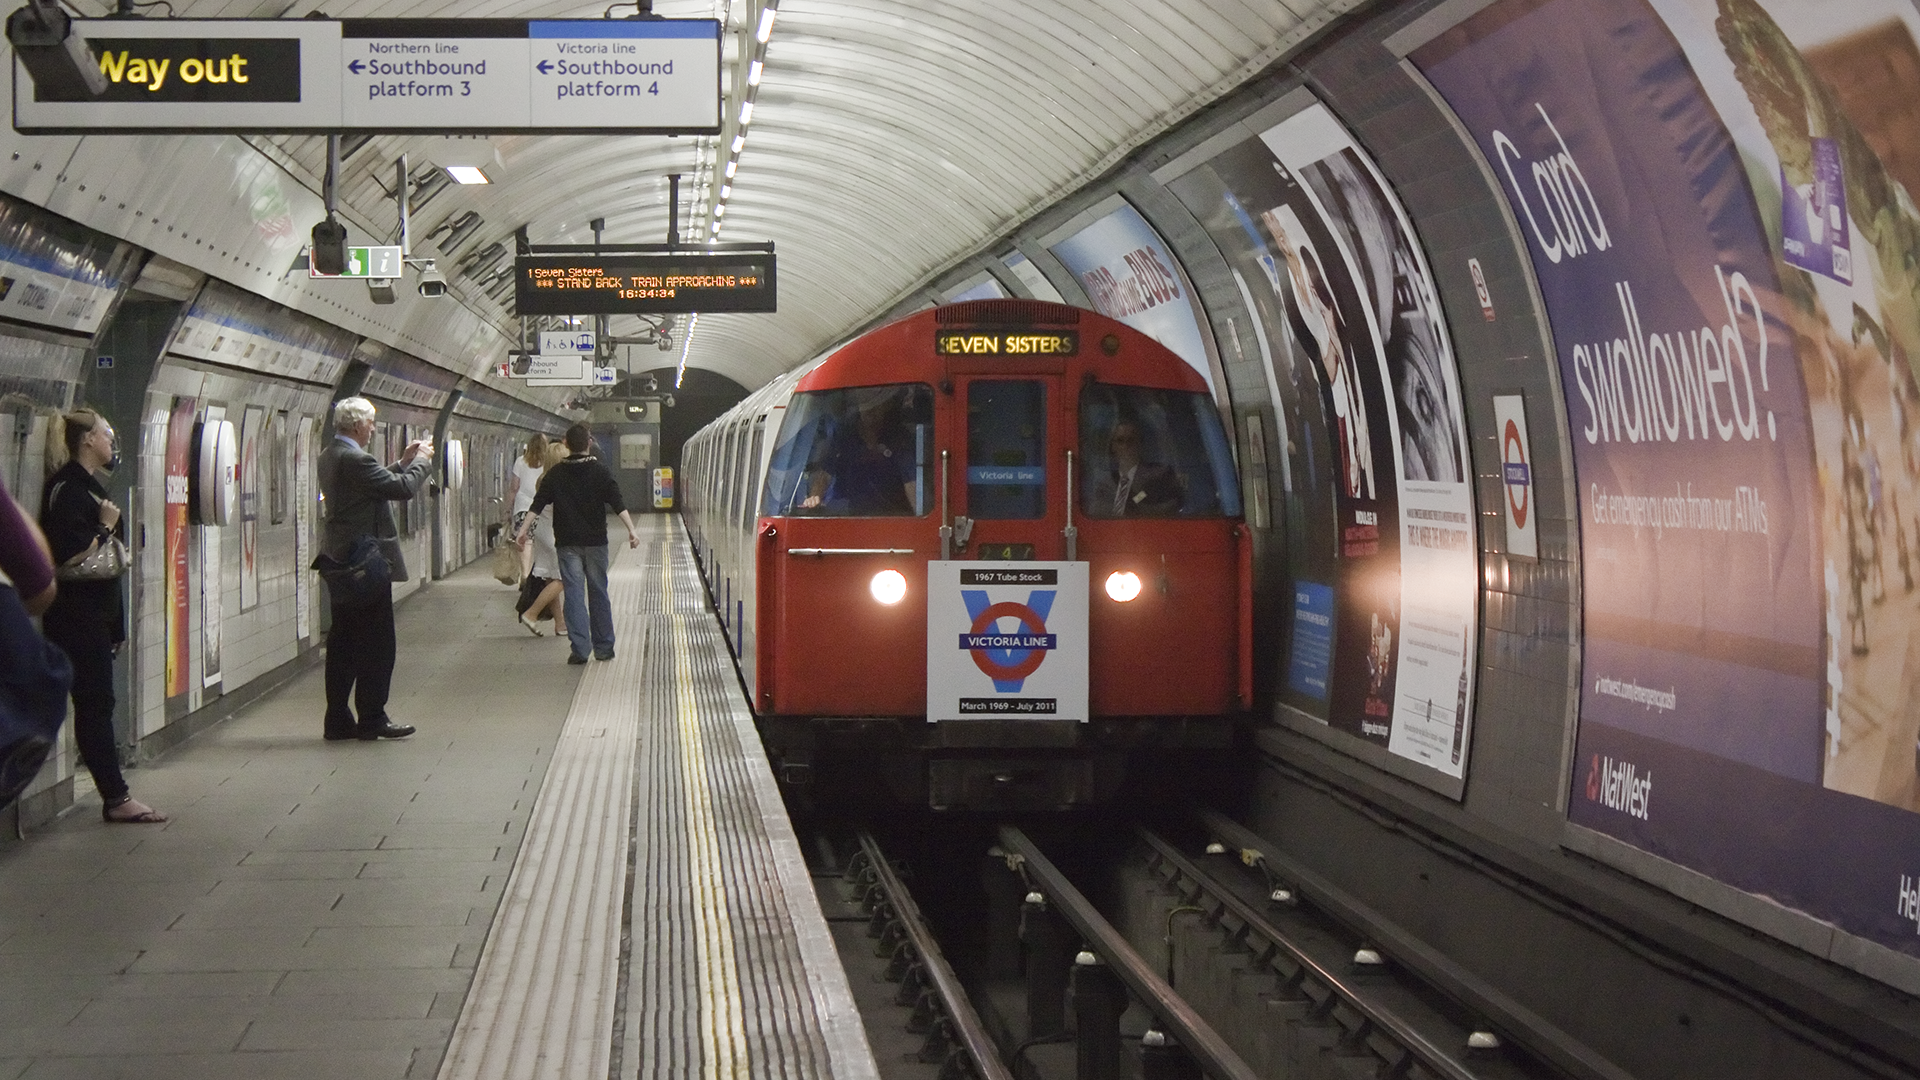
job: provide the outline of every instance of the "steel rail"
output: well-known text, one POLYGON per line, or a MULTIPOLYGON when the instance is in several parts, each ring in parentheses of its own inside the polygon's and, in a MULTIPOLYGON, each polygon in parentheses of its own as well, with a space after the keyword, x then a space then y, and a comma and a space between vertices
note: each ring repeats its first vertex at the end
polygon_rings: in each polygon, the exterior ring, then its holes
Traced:
POLYGON ((1274 848, 1258 834, 1217 811, 1200 810, 1199 819, 1213 837, 1239 850, 1243 862, 1277 876, 1300 894, 1377 945, 1390 956, 1506 1032, 1537 1057, 1581 1080, 1633 1080, 1632 1075, 1562 1028, 1424 942, 1353 895, 1274 848))
POLYGON ((937 995, 951 1025, 951 1032, 971 1061, 976 1076, 983 1080, 1014 1080, 1012 1072, 1001 1062, 998 1050, 939 945, 928 930, 923 916, 905 885, 901 882, 870 833, 863 831, 858 836, 861 851, 914 952, 926 978, 937 995))
POLYGON ((1175 1037, 1208 1075, 1223 1080, 1259 1080, 1259 1074, 1163 980, 1019 828, 1003 825, 998 832, 1003 850, 1021 861, 1030 884, 1047 896, 1058 913, 1079 933, 1087 945, 1175 1037))
POLYGON ((1397 1016, 1371 1003, 1362 992, 1308 954, 1277 927, 1268 922, 1262 913, 1218 882, 1170 844, 1143 827, 1137 834, 1163 859, 1260 938, 1286 953, 1290 958, 1371 1025, 1398 1043, 1429 1071, 1446 1080, 1476 1080, 1476 1074, 1457 1059, 1397 1016))

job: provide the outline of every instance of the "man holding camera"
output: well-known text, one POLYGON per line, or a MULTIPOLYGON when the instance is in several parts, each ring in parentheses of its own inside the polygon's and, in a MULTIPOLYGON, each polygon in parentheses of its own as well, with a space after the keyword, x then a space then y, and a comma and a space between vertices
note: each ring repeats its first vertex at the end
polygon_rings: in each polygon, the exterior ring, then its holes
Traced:
POLYGON ((366 398, 356 396, 343 399, 334 406, 335 441, 319 456, 318 469, 326 516, 321 554, 345 564, 362 536, 374 538, 390 572, 371 598, 351 600, 333 594, 327 647, 324 739, 370 741, 405 738, 415 733, 415 726, 393 724, 385 712, 397 648, 390 582, 406 580, 407 573, 390 502, 411 499, 427 482, 433 455, 431 442, 416 439, 396 463, 384 467, 366 449, 374 429, 375 408, 366 398))

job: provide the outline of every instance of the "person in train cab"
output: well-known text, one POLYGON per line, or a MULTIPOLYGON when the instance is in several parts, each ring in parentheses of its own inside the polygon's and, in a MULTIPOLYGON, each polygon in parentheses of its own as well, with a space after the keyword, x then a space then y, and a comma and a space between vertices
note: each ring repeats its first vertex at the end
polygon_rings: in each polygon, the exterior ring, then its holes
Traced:
POLYGON ((122 585, 118 576, 98 576, 82 567, 91 556, 126 540, 121 509, 111 501, 96 473, 112 471, 120 461, 113 427, 95 411, 84 408, 56 416, 50 430, 49 460, 61 462, 43 488, 40 523, 62 580, 42 619, 42 633, 67 653, 74 670, 72 690, 74 739, 103 802, 103 817, 108 823, 164 823, 168 816, 134 799, 121 770, 118 742, 114 729, 114 659, 128 636, 122 585))
POLYGON ((809 492, 799 503, 800 510, 825 510, 853 516, 911 515, 915 510, 915 474, 917 463, 911 433, 901 417, 899 390, 887 387, 870 387, 851 390, 852 416, 843 418, 825 444, 823 455, 808 467, 809 492))
POLYGON ((589 652, 601 661, 614 659, 615 638, 608 584, 609 557, 606 513, 615 512, 627 529, 629 548, 638 548, 639 537, 612 473, 593 452, 592 430, 585 423, 574 423, 563 436, 569 456, 553 467, 539 483, 528 517, 515 534, 515 543, 524 543, 534 517, 551 505, 565 610, 573 613, 566 626, 570 647, 569 664, 586 664, 589 652))
POLYGON ((337 402, 333 411, 335 439, 319 457, 318 476, 327 511, 321 552, 332 559, 347 562, 361 537, 373 537, 389 567, 389 580, 373 599, 355 602, 333 595, 326 658, 324 737, 328 740, 400 739, 415 734, 415 726, 394 724, 386 712, 397 649, 390 581, 406 581, 407 572, 390 503, 411 499, 426 486, 434 451, 428 442, 416 439, 392 465, 383 465, 366 450, 374 430, 375 407, 367 398, 355 396, 337 402))
POLYGON ((1146 460, 1143 456, 1143 438, 1139 424, 1123 418, 1114 424, 1108 440, 1111 472, 1106 482, 1096 487, 1093 511, 1101 516, 1124 517, 1159 517, 1177 515, 1183 500, 1184 491, 1178 475, 1166 465, 1146 460))
MULTIPOLYGON (((537 484, 547 465, 549 441, 544 434, 534 433, 528 440, 522 454, 515 458, 509 484, 511 507, 508 525, 509 535, 516 534, 532 501, 537 484)), ((534 551, 523 546, 520 550, 521 576, 523 580, 530 574, 534 551)))

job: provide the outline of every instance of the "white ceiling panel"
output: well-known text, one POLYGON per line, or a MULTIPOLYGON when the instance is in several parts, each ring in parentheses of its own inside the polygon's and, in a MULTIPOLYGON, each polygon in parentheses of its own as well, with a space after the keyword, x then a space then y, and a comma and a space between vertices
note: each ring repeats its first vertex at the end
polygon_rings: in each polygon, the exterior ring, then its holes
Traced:
MULTIPOLYGON (((706 241, 743 97, 750 92, 755 106, 719 233, 722 242, 772 241, 779 257, 780 312, 773 314, 709 314, 699 320, 686 360, 755 387, 813 356, 1265 67, 1358 0, 784 0, 764 51, 753 40, 765 0, 657 0, 656 15, 724 19, 725 131, 713 137, 518 136, 491 139, 493 185, 440 189, 415 213, 415 237, 470 212, 483 222, 443 256, 462 314, 411 303, 404 317, 373 318, 385 341, 411 351, 441 327, 459 338, 432 358, 470 374, 507 347, 518 326, 460 262, 497 244, 511 251, 513 231, 524 224, 535 243, 591 243, 590 220, 603 218, 608 243, 660 242, 668 230, 668 173, 682 173, 680 224, 686 242, 706 241), (764 54, 765 70, 757 90, 744 86, 747 64, 764 54)), ((289 177, 308 209, 326 163, 324 138, 95 137, 82 140, 78 159, 144 156, 138 175, 168 187, 141 195, 162 221, 209 237, 223 231, 211 218, 249 214, 266 170, 289 177)), ((317 9, 332 17, 600 17, 606 4, 573 5, 510 0, 173 0, 182 17, 301 17, 317 9)), ((384 241, 394 229, 394 161, 407 152, 418 180, 447 143, 414 137, 380 136, 347 158, 341 191, 356 235, 384 241)), ((279 299, 287 290, 232 271, 233 255, 202 257, 174 242, 165 254, 279 299)), ((47 201, 47 181, 0 162, 0 186, 47 201)), ((118 234, 143 243, 155 227, 120 215, 118 234)), ((672 354, 636 351, 636 365, 679 359, 684 318, 672 354)), ((9 141, 66 146, 77 141, 15 137, 9 141)), ((637 331, 637 320, 618 320, 616 333, 637 331)), ((62 205, 85 201, 53 192, 62 205)))

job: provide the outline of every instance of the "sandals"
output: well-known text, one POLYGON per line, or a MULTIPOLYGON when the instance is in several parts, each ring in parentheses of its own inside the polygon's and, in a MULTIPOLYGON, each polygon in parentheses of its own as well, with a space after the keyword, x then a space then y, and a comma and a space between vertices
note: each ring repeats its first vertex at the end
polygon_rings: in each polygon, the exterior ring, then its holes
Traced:
POLYGON ((154 824, 163 823, 169 820, 167 815, 143 804, 129 796, 116 803, 102 807, 103 820, 109 823, 140 824, 154 824))
POLYGON ((532 633, 536 637, 544 636, 542 629, 535 623, 529 620, 525 614, 518 615, 518 621, 532 633))

